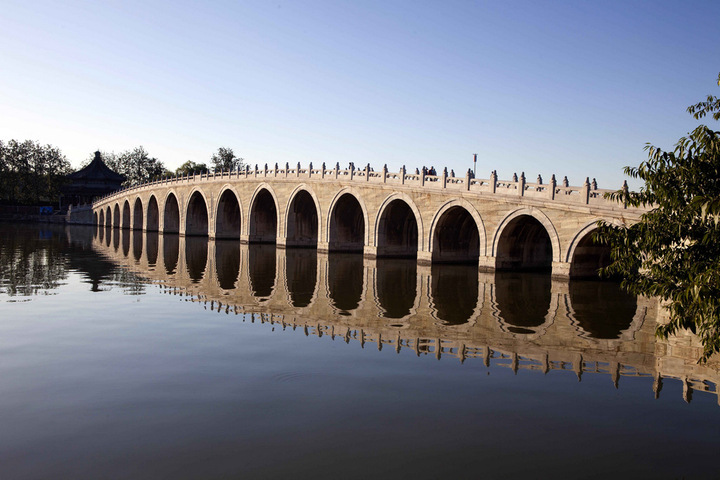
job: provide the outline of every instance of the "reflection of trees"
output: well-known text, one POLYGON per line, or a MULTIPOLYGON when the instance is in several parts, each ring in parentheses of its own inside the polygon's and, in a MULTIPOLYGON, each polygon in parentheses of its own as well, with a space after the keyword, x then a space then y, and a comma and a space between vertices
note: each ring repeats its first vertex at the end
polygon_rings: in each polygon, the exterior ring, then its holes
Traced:
POLYGON ((42 291, 57 288, 67 276, 65 258, 61 253, 65 240, 59 229, 40 229, 19 225, 4 224, 0 230, 0 292, 5 293, 11 296, 18 295, 27 296, 37 294, 42 291))

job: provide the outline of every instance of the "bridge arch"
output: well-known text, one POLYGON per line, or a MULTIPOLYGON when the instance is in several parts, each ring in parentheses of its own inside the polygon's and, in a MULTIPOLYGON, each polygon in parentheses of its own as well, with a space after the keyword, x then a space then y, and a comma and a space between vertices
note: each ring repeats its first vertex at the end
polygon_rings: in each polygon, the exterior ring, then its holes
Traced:
POLYGON ((109 205, 106 207, 105 226, 108 227, 112 227, 112 217, 111 208, 109 205))
POLYGON ((167 192, 163 208, 163 233, 179 233, 180 221, 180 214, 179 203, 176 194, 173 190, 167 192))
POLYGON ((115 203, 113 210, 113 228, 120 228, 121 226, 121 219, 120 215, 121 215, 120 207, 119 203, 115 203))
POLYGON ((286 246, 300 246, 315 247, 318 243, 320 227, 320 203, 314 191, 305 184, 300 184, 291 193, 286 207, 285 214, 284 230, 283 234, 286 246))
POLYGON ((495 233, 493 241, 492 254, 495 259, 495 268, 501 270, 507 269, 520 270, 540 270, 552 268, 552 263, 561 261, 559 237, 554 226, 548 217, 538 209, 532 208, 521 208, 511 212, 501 221, 495 233))
POLYGON ((122 220, 121 227, 124 229, 129 229, 131 225, 130 226, 131 218, 131 210, 130 203, 128 199, 123 202, 122 213, 122 220))
POLYGON ((253 243, 276 243, 278 235, 278 221, 279 203, 277 199, 277 195, 269 184, 263 182, 256 187, 250 201, 248 221, 248 242, 253 243))
POLYGON ((478 262, 479 257, 486 254, 486 233, 484 223, 481 217, 472 204, 464 199, 455 199, 444 203, 436 213, 430 226, 430 237, 428 245, 432 256, 432 261, 438 263, 471 263, 478 262))
POLYGON ((418 251, 424 251, 424 232, 421 214, 412 199, 407 194, 396 192, 385 198, 378 210, 375 225, 373 243, 377 248, 377 257, 389 256, 416 257, 418 251))
POLYGON ((159 209, 157 200, 155 195, 151 195, 148 201, 147 214, 147 218, 146 231, 159 231, 159 209))
POLYGON ((199 188, 194 188, 189 195, 184 209, 185 213, 185 236, 208 236, 209 228, 209 219, 208 202, 203 191, 199 188))
MULTIPOLYGON (((593 241, 592 234, 597 228, 598 219, 586 225, 576 233, 572 239, 564 256, 564 261, 570 264, 570 277, 579 278, 597 278, 597 273, 598 269, 608 266, 611 262, 610 253, 610 247, 605 245, 601 245, 593 241)), ((603 218, 606 222, 621 225, 621 222, 603 218)))
POLYGON ((352 188, 346 187, 338 191, 331 201, 327 221, 327 242, 329 251, 364 252, 364 246, 369 244, 369 225, 367 209, 360 195, 352 188))
MULTIPOLYGON (((101 220, 99 220, 99 215, 97 211, 94 211, 93 214, 93 225, 97 225, 101 224, 101 220)), ((102 214, 102 210, 101 209, 100 214, 102 214)))
POLYGON ((243 210, 240 200, 240 196, 234 187, 229 184, 225 184, 220 190, 215 207, 215 238, 222 239, 239 239, 241 234, 241 227, 243 223, 242 214, 243 210))
POLYGON ((143 230, 143 207, 142 202, 140 196, 135 199, 133 210, 132 228, 136 230, 143 230))

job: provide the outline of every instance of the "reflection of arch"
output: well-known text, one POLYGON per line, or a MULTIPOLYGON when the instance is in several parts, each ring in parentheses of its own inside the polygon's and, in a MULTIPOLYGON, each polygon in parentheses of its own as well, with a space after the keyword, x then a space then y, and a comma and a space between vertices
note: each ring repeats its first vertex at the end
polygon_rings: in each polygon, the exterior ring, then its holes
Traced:
POLYGON ((314 249, 287 249, 285 252, 285 275, 286 289, 291 306, 298 308, 302 308, 310 306, 316 297, 317 279, 317 269, 318 265, 317 256, 317 251, 314 249))
POLYGON ((120 209, 119 203, 116 203, 113 210, 113 225, 111 225, 115 228, 120 228, 121 224, 120 209))
POLYGON ((138 230, 143 230, 143 208, 141 198, 137 197, 134 203, 133 214, 133 219, 132 223, 133 229, 138 230))
POLYGON ((277 230, 278 220, 278 204, 277 197, 273 189, 267 183, 261 183, 255 190, 251 198, 250 203, 248 239, 249 243, 276 243, 278 234, 277 230))
POLYGON ((222 239, 239 239, 241 230, 242 220, 242 207, 240 201, 239 196, 233 187, 229 185, 224 185, 220 191, 215 210, 216 213, 215 238, 222 239))
POLYGON ((316 194, 303 183, 294 189, 290 196, 285 212, 285 226, 284 230, 285 236, 286 246, 317 246, 320 227, 320 205, 316 194))
POLYGON ((240 245, 235 241, 228 241, 220 239, 215 241, 215 266, 218 286, 224 290, 230 290, 235 288, 239 277, 240 267, 240 245))
POLYGON ((376 304, 381 308, 383 318, 398 320, 403 319, 418 311, 420 297, 417 279, 417 262, 413 259, 386 259, 378 258, 375 264, 375 287, 374 291, 376 304))
POLYGON ((421 214, 412 199, 404 193, 397 192, 388 196, 379 207, 373 235, 373 243, 377 248, 377 256, 416 256, 418 251, 423 251, 424 233, 421 214))
POLYGON ((185 238, 185 255, 187 275, 190 279, 191 283, 198 283, 204 278, 208 260, 208 238, 185 238))
POLYGON ((166 273, 169 275, 175 274, 177 269, 179 258, 179 235, 163 235, 163 261, 166 273))
POLYGON ((252 294, 258 302, 265 302, 270 298, 276 287, 277 275, 277 265, 276 250, 274 245, 260 245, 248 245, 248 266, 247 273, 252 294))
POLYGON ((199 189, 194 189, 189 196, 185 210, 185 236, 208 236, 208 214, 207 201, 203 192, 199 189))
POLYGON ((131 210, 129 200, 126 199, 123 204, 122 215, 122 222, 121 227, 124 229, 129 229, 131 220, 131 210))
POLYGON ((363 255, 341 253, 328 254, 327 275, 327 281, 328 295, 331 305, 336 313, 347 316, 360 307, 365 291, 365 280, 363 260, 363 255))
POLYGON ((369 226, 367 210, 361 197, 353 188, 345 187, 339 191, 331 201, 327 221, 327 236, 328 250, 335 251, 362 252, 369 239, 369 226), (339 209, 343 214, 338 214, 339 209))
POLYGON ((530 208, 523 208, 514 211, 507 215, 498 226, 493 239, 492 250, 492 255, 496 260, 496 268, 501 269, 507 268, 518 269, 550 268, 553 261, 560 262, 560 246, 558 234, 549 218, 538 209, 530 208))
MULTIPOLYGON (((611 263, 610 252, 610 247, 606 245, 600 245, 594 242, 592 238, 592 234, 597 228, 597 220, 588 224, 576 233, 572 239, 564 258, 565 261, 570 264, 570 276, 577 278, 581 277, 598 278, 597 270, 607 266, 611 263)), ((604 220, 608 223, 613 223, 617 225, 622 225, 619 221, 604 220)))
POLYGON ((444 326, 473 324, 481 313, 484 300, 484 285, 479 282, 477 267, 472 265, 446 265, 437 263, 432 265, 430 279, 430 304, 431 316, 436 319, 444 326))
POLYGON ((491 306, 492 316, 497 320, 501 330, 514 336, 520 336, 524 339, 535 339, 545 334, 548 327, 554 323, 557 313, 559 302, 558 294, 552 292, 552 283, 550 277, 545 275, 509 272, 496 272, 494 278, 491 289, 491 306))
POLYGON ((179 205, 175 192, 170 191, 165 198, 163 216, 163 233, 179 233, 180 219, 180 214, 179 205))
POLYGON ((480 256, 486 254, 486 236, 485 227, 481 217, 477 211, 470 203, 463 199, 456 199, 445 203, 436 213, 431 224, 429 244, 433 262, 443 262, 448 263, 463 262, 476 263, 480 256))
POLYGON ((148 204, 147 220, 146 231, 159 231, 159 212, 158 203, 155 196, 151 195, 148 204))
POLYGON ((648 309, 640 303, 637 297, 622 290, 621 286, 616 282, 585 281, 575 282, 571 281, 569 285, 569 292, 565 297, 565 303, 569 320, 581 337, 604 340, 619 340, 623 341, 634 340, 635 334, 643 324, 648 309))

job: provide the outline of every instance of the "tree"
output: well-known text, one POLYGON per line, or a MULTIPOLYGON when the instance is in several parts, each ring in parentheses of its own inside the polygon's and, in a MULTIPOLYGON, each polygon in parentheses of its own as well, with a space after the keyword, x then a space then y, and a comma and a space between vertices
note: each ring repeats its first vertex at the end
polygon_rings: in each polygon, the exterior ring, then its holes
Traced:
MULTIPOLYGON (((632 177, 644 180, 645 186, 638 192, 623 190, 614 193, 609 196, 630 206, 651 208, 636 224, 629 226, 614 226, 600 221, 595 240, 610 246, 612 263, 600 272, 604 275, 620 275, 623 287, 631 293, 658 297, 666 302, 669 313, 669 322, 658 327, 657 334, 664 337, 683 329, 688 329, 699 336, 704 348, 701 361, 707 361, 711 355, 720 350, 720 131, 715 131, 704 125, 700 126, 678 141, 673 151, 665 151, 647 144, 648 158, 637 167, 625 167, 625 173, 632 177)), ((688 111, 698 120, 711 113, 715 120, 720 119, 720 99, 709 95, 707 101, 688 107, 688 111)))
POLYGON ((220 147, 217 152, 212 155, 211 161, 215 170, 234 170, 243 169, 245 165, 243 158, 236 157, 232 149, 230 148, 220 147))
POLYGON ((13 139, 5 143, 0 140, 0 199, 7 199, 10 203, 31 204, 37 204, 43 202, 54 202, 59 196, 61 187, 66 180, 65 176, 72 170, 69 162, 58 148, 48 145, 43 146, 36 142, 28 140, 21 142, 13 139))
POLYGON ((120 153, 119 155, 103 153, 101 155, 107 166, 126 177, 126 181, 121 185, 124 187, 136 186, 162 176, 166 171, 162 162, 155 158, 150 156, 141 145, 133 149, 120 153))
POLYGON ((196 173, 207 173, 209 170, 207 165, 203 163, 196 163, 190 160, 189 160, 176 169, 175 174, 180 175, 186 175, 196 173))

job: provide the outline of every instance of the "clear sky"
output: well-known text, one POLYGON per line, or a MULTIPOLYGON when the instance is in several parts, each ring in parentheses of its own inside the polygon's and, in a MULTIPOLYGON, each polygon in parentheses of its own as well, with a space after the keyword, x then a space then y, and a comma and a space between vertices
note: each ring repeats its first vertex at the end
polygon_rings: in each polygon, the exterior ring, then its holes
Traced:
POLYGON ((173 170, 185 161, 207 162, 219 146, 231 147, 250 164, 356 164, 398 170, 404 163, 409 170, 424 165, 452 169, 459 175, 472 166, 472 153, 479 154, 477 177, 486 178, 494 168, 502 179, 525 170, 528 179, 568 176, 572 185, 580 185, 586 176, 597 178, 601 188, 618 188, 624 178, 622 167, 644 161, 646 141, 667 149, 699 123, 684 112, 687 106, 719 92, 716 82, 720 66, 720 1, 491 1, 248 1, 202 2, 0 0, 0 140, 29 139, 58 146, 76 167, 96 149, 119 152, 140 145, 173 170))

